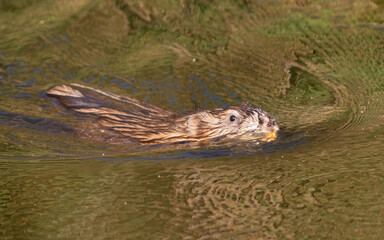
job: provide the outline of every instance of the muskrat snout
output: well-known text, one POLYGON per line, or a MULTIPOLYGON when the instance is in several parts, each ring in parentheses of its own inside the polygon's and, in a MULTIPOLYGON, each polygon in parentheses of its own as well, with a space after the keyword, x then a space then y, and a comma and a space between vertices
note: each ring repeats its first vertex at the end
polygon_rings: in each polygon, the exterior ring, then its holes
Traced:
POLYGON ((268 122, 267 125, 268 127, 275 126, 276 125, 276 121, 274 120, 272 120, 268 122))
POLYGON ((267 132, 265 133, 271 132, 275 132, 279 130, 279 128, 276 121, 274 117, 267 113, 268 112, 263 111, 259 116, 259 120, 260 130, 262 132, 267 132))
POLYGON ((275 120, 276 119, 266 119, 268 120, 261 121, 261 124, 259 125, 263 126, 263 125, 268 127, 277 126, 277 124, 275 120))

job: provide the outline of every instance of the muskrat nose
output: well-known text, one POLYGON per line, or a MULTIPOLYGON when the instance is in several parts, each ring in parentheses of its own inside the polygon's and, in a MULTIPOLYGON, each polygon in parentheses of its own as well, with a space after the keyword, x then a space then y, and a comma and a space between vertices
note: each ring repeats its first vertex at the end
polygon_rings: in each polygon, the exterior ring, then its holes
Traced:
POLYGON ((272 121, 268 121, 267 126, 268 127, 275 126, 276 125, 276 121, 274 120, 270 120, 272 121))

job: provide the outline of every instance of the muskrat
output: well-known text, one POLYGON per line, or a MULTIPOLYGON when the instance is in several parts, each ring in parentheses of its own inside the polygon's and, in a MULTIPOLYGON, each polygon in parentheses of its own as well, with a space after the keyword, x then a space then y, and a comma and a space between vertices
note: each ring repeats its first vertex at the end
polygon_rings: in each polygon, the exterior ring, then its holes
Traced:
POLYGON ((98 124, 126 138, 142 144, 174 143, 185 142, 195 142, 225 138, 240 138, 244 135, 258 133, 272 133, 274 137, 279 128, 274 117, 265 111, 255 106, 244 103, 238 106, 232 106, 224 109, 220 108, 209 110, 199 110, 190 114, 180 115, 149 104, 144 104, 134 99, 117 95, 97 89, 77 84, 72 84, 68 85, 54 86, 46 91, 47 95, 55 98, 64 106, 77 112, 96 115, 98 124), (124 103, 124 107, 115 107, 102 100, 98 100, 95 94, 111 99, 120 103, 124 103), (129 110, 119 109, 126 107, 129 106, 129 110))

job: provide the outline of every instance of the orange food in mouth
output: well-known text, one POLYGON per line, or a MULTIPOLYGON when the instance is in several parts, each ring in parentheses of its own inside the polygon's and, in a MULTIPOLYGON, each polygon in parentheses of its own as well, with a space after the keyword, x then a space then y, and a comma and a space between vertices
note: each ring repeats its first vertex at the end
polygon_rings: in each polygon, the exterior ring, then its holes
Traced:
POLYGON ((271 133, 267 133, 266 136, 267 138, 271 138, 276 139, 277 135, 276 132, 269 132, 271 133))

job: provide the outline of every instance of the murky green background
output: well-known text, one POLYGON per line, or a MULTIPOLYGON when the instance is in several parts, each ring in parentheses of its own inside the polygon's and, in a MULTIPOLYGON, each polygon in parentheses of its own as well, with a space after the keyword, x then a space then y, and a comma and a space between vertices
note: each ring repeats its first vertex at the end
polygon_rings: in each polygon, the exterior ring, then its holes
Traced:
POLYGON ((132 0, 100 1, 88 0, 0 0, 0 238, 5 239, 314 239, 384 239, 384 2, 361 0, 320 1, 302 0, 268 1, 132 0), (87 117, 64 109, 45 96, 44 91, 51 86, 72 82, 79 83, 130 97, 181 113, 200 108, 225 107, 247 101, 264 109, 276 116, 282 129, 276 141, 256 146, 251 143, 206 147, 198 149, 181 149, 110 145, 78 137, 72 133, 87 117))

